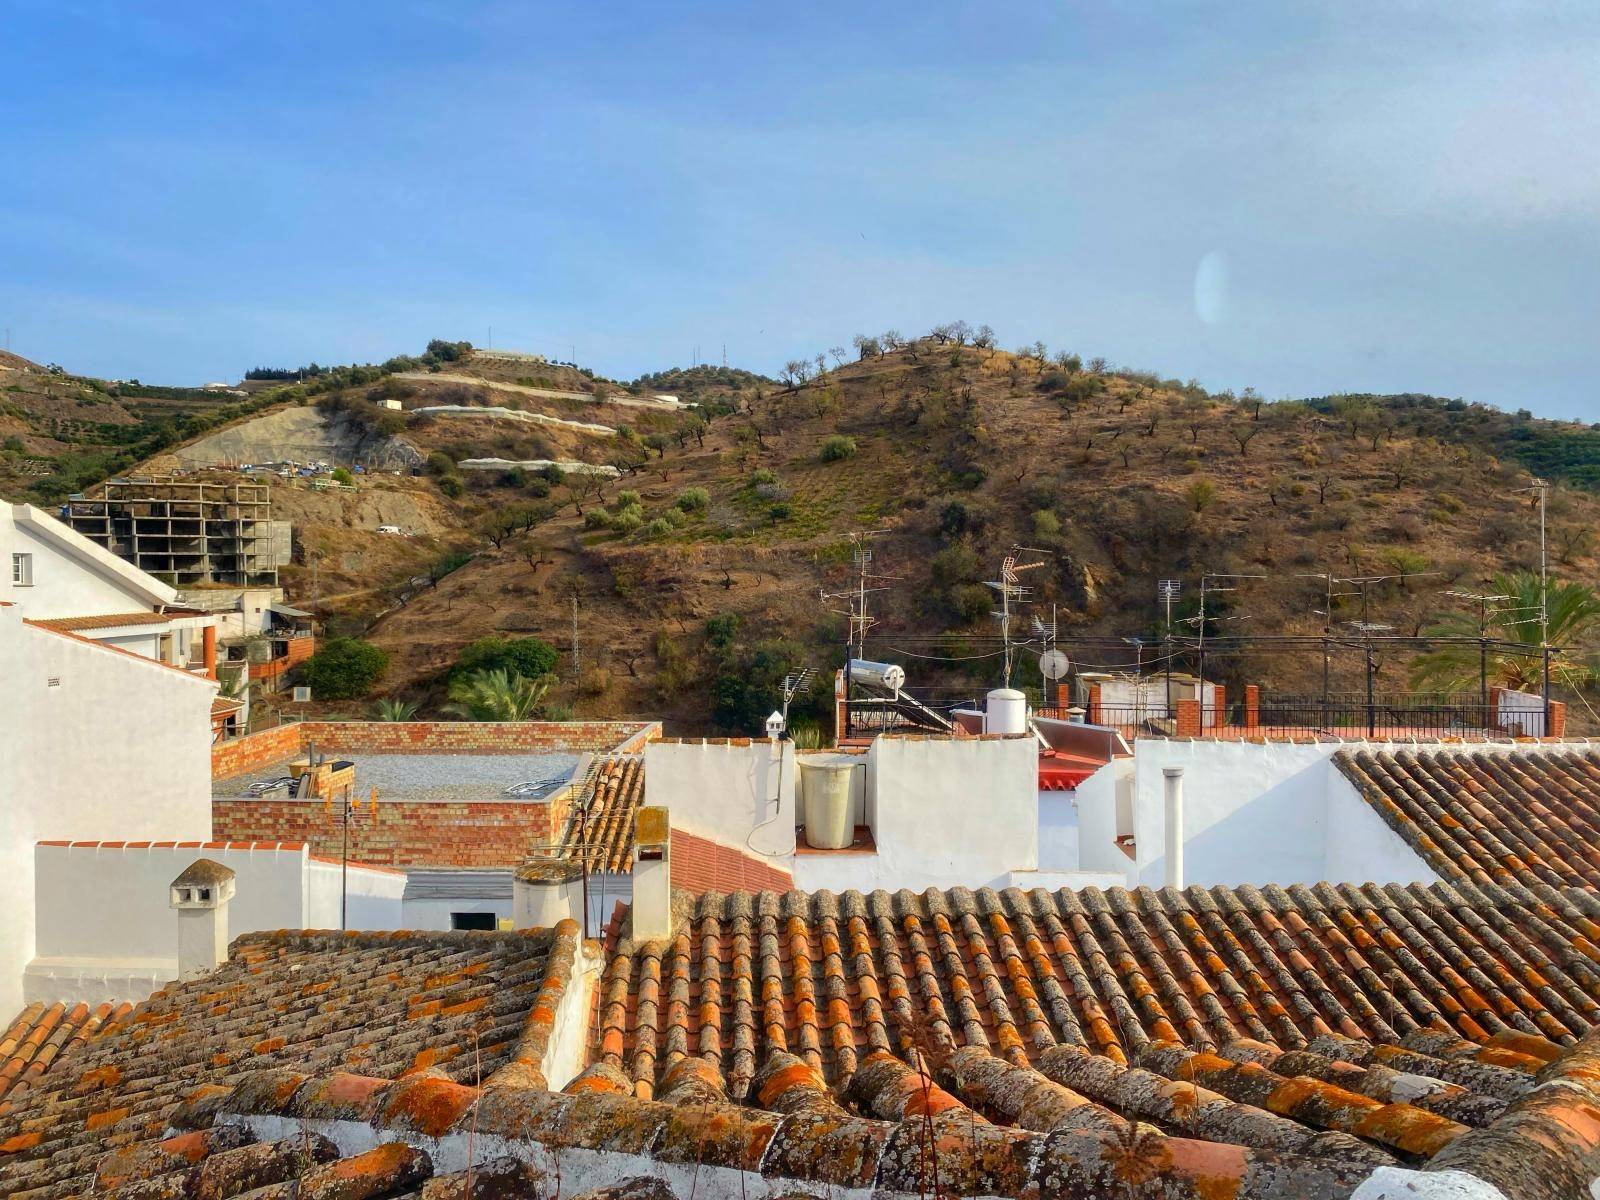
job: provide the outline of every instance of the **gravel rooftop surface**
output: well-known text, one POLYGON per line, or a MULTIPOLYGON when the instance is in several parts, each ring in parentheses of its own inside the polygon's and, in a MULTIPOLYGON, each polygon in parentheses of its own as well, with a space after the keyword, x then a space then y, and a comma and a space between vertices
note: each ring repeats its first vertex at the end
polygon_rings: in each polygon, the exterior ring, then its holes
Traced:
MULTIPOLYGON (((568 778, 581 759, 576 754, 348 754, 330 754, 332 760, 349 760, 356 765, 356 791, 363 798, 376 786, 380 800, 480 801, 515 798, 502 796, 505 787, 539 779, 568 778)), ((248 784, 289 775, 289 758, 279 764, 212 783, 214 797, 243 798, 248 784)), ((288 791, 269 792, 263 799, 283 799, 288 791)))

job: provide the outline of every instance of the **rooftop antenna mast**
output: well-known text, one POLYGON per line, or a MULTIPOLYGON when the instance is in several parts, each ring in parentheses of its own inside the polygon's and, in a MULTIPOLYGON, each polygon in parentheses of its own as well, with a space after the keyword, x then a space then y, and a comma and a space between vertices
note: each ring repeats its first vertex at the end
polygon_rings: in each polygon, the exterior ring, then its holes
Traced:
POLYGON ((1003 687, 1010 688, 1013 663, 1013 646, 1011 640, 1012 605, 1025 602, 1032 596, 1034 589, 1019 584, 1021 572, 1039 568, 1047 564, 1045 559, 1021 564, 1017 559, 1022 552, 1049 553, 1020 545, 1014 545, 1002 561, 1000 580, 984 581, 999 593, 1001 608, 991 614, 999 620, 1003 647, 1003 687))
POLYGON ((868 587, 869 582, 879 580, 889 581, 891 576, 875 574, 870 570, 874 555, 869 540, 889 531, 886 529, 853 532, 849 535, 852 545, 852 559, 856 572, 855 586, 849 590, 830 593, 821 591, 820 598, 825 601, 845 599, 849 602, 849 610, 829 609, 837 614, 848 616, 850 623, 849 643, 852 658, 865 659, 864 642, 867 631, 879 621, 869 615, 867 598, 870 593, 889 590, 880 586, 868 587))
POLYGON ((1537 497, 1539 514, 1540 566, 1540 590, 1538 610, 1539 614, 1543 721, 1542 732, 1548 734, 1550 726, 1551 649, 1549 641, 1547 530, 1546 520, 1548 481, 1535 477, 1529 487, 1517 491, 1534 493, 1537 497))

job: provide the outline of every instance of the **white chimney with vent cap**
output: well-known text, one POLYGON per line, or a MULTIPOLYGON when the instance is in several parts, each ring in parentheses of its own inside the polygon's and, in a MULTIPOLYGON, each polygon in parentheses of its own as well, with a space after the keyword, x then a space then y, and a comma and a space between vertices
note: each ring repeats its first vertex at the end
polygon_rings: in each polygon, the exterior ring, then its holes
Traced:
POLYGON ((203 976, 215 970, 226 960, 229 937, 228 904, 235 893, 235 872, 222 864, 202 857, 195 861, 170 884, 170 906, 179 913, 178 980, 185 981, 203 976))
POLYGON ((583 869, 579 861, 545 856, 533 856, 514 872, 512 914, 514 929, 551 928, 566 918, 582 922, 583 869))
POLYGON ((659 806, 640 806, 635 821, 636 842, 634 856, 632 917, 632 936, 637 940, 666 939, 672 934, 671 896, 670 829, 667 807, 659 806))

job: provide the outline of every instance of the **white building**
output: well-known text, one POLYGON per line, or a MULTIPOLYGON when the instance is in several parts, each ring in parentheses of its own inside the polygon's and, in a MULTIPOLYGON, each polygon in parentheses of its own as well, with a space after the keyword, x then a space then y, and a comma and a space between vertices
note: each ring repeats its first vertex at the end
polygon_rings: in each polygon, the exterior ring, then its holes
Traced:
POLYGON ((177 591, 75 531, 61 521, 34 506, 0 501, 0 601, 16 607, 25 620, 98 641, 176 666, 204 669, 215 662, 214 617, 180 605, 177 591))
POLYGON ((304 842, 203 842, 197 839, 144 842, 60 839, 40 842, 33 850, 36 879, 35 951, 24 972, 25 1001, 55 1003, 139 1001, 179 975, 179 920, 169 907, 168 884, 198 859, 205 858, 234 871, 234 891, 227 905, 225 941, 244 933, 285 928, 390 930, 401 927, 401 898, 407 879, 400 870, 351 864, 343 871, 338 861, 312 854, 304 842))
MULTIPOLYGON (((8 599, 0 607, 0 756, 6 767, 3 834, 0 840, 0 1013, 21 1008, 23 968, 35 955, 35 842, 51 839, 210 839, 210 755, 215 681, 115 644, 25 620, 23 607, 8 599)), ((104 915, 75 904, 74 919, 93 922, 104 915)), ((48 538, 20 541, 9 526, 10 545, 48 545, 48 538)), ((53 555, 41 559, 47 567, 57 561, 53 555)))

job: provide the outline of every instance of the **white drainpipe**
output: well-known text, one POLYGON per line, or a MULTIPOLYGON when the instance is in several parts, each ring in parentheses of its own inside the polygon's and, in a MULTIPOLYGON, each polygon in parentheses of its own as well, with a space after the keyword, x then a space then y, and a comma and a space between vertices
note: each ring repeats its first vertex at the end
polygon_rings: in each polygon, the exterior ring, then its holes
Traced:
POLYGON ((1164 767, 1163 772, 1164 779, 1165 837, 1164 857, 1165 867, 1165 886, 1179 890, 1184 886, 1183 855, 1184 832, 1183 823, 1183 767, 1164 767))

